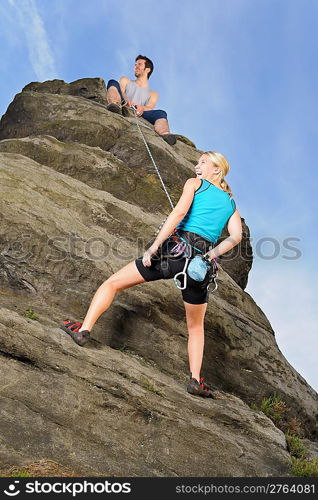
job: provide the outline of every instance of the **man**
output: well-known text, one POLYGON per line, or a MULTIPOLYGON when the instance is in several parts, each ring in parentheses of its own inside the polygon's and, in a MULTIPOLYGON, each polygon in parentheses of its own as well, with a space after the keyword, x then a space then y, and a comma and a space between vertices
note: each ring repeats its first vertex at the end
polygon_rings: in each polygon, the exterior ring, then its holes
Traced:
POLYGON ((107 109, 113 112, 127 115, 128 108, 132 106, 136 107, 137 116, 141 116, 152 124, 155 130, 168 144, 172 145, 176 143, 176 136, 170 133, 166 112, 162 110, 155 110, 154 108, 160 95, 156 92, 149 89, 148 80, 153 71, 153 64, 151 60, 145 56, 138 55, 135 60, 134 73, 137 80, 131 80, 125 76, 120 78, 119 82, 113 79, 108 81, 107 88, 107 109))

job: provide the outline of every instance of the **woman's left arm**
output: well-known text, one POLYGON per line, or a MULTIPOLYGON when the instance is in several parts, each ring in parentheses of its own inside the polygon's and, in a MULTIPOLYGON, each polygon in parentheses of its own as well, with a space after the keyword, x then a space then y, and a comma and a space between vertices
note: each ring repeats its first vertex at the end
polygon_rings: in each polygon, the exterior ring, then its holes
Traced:
POLYGON ((239 213, 237 209, 229 219, 227 227, 229 232, 229 236, 218 245, 207 253, 205 257, 211 260, 227 252, 235 246, 241 241, 242 237, 242 227, 241 218, 239 213))
POLYGON ((162 243, 168 238, 175 228, 181 221, 187 213, 192 203, 195 191, 200 185, 200 180, 196 178, 191 178, 186 181, 183 190, 183 192, 177 204, 168 217, 156 238, 154 242, 148 250, 144 254, 143 259, 143 263, 146 267, 151 265, 151 257, 155 254, 162 243))

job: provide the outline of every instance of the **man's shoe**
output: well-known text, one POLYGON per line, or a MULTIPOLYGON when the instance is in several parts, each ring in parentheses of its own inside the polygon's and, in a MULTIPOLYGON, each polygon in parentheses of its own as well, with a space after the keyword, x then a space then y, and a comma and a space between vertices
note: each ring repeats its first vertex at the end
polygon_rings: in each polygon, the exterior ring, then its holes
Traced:
POLYGON ((193 374, 190 374, 190 380, 187 386, 187 392, 193 395, 195 395, 203 397, 208 397, 215 398, 215 396, 213 392, 211 387, 204 383, 204 377, 200 377, 200 382, 196 379, 191 376, 193 374))
POLYGON ((79 323, 72 321, 68 320, 64 320, 62 325, 60 325, 61 330, 62 329, 71 336, 71 337, 78 345, 82 346, 87 343, 90 339, 90 331, 86 330, 84 330, 80 332, 78 331, 81 327, 83 323, 79 323))
POLYGON ((163 135, 160 136, 170 145, 172 145, 176 144, 176 138, 174 134, 165 134, 163 135))
POLYGON ((123 105, 122 108, 122 115, 125 117, 134 117, 135 115, 134 111, 132 107, 128 107, 128 105, 123 105))
POLYGON ((115 103, 111 103, 107 105, 107 110, 108 110, 115 113, 122 115, 122 108, 120 104, 115 103))

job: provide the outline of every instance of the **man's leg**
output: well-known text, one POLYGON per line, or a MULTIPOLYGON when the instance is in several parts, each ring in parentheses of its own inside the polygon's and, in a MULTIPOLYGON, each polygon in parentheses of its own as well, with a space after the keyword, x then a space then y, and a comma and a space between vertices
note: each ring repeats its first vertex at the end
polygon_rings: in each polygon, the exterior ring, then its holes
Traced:
POLYGON ((118 81, 112 79, 108 81, 107 88, 107 92, 106 96, 107 102, 108 104, 113 103, 121 104, 125 101, 123 97, 121 89, 118 81))
POLYGON ((154 125, 155 131, 165 139, 171 145, 175 144, 176 140, 175 136, 169 132, 170 131, 166 112, 162 110, 152 110, 143 112, 142 117, 154 125))
POLYGON ((115 88, 117 87, 111 86, 107 91, 106 97, 107 103, 108 104, 114 103, 119 104, 121 103, 121 99, 118 90, 115 88))
POLYGON ((107 86, 106 100, 107 102, 107 109, 112 112, 122 115, 122 105, 125 103, 120 86, 118 81, 114 80, 109 80, 107 86))
POLYGON ((111 304, 117 292, 141 283, 145 281, 137 269, 135 261, 132 261, 105 281, 97 290, 92 300, 82 325, 79 331, 86 330, 90 331, 101 314, 107 310, 111 304))

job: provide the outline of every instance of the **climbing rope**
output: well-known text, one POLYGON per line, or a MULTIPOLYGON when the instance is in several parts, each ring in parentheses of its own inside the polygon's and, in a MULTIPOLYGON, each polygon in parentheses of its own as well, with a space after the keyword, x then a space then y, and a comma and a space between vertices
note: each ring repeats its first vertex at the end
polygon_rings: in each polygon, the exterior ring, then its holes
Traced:
POLYGON ((138 121, 138 117, 136 109, 133 105, 132 108, 134 112, 135 119, 138 130, 142 138, 147 150, 151 160, 154 166, 159 179, 161 183, 168 200, 172 208, 173 209, 174 209, 174 205, 168 192, 155 161, 142 131, 138 121))

